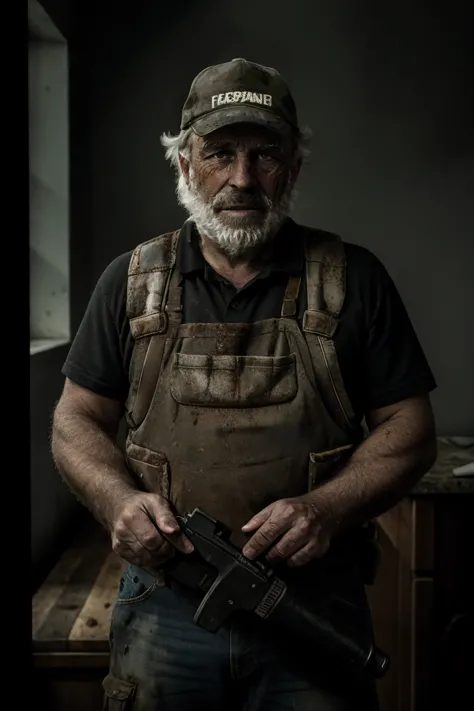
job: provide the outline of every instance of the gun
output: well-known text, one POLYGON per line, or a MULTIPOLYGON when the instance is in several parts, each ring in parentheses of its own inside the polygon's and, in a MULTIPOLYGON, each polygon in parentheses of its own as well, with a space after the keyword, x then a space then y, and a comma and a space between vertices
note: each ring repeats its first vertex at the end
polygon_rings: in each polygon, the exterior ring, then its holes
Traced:
POLYGON ((339 667, 343 665, 358 677, 367 674, 379 679, 385 674, 389 666, 389 657, 370 640, 362 643, 346 630, 339 630, 325 617, 312 610, 298 598, 297 592, 262 561, 246 559, 239 549, 230 542, 231 530, 196 507, 191 513, 176 517, 181 529, 194 545, 194 552, 187 555, 177 555, 167 563, 164 570, 175 582, 204 593, 193 619, 196 624, 211 632, 216 632, 234 611, 246 611, 268 621, 282 633, 297 638, 300 643, 314 648, 315 642, 324 652, 325 658, 332 657, 339 667))

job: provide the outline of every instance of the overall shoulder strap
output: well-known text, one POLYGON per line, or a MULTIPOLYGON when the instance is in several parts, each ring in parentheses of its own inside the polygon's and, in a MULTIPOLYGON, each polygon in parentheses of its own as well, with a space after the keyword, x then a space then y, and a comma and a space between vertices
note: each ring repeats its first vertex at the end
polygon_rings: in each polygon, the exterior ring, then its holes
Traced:
POLYGON ((137 246, 134 250, 130 260, 128 274, 126 307, 132 336, 136 339, 167 331, 167 320, 165 308, 170 275, 175 263, 179 232, 178 230, 151 239, 137 246))
POLYGON ((168 313, 167 305, 171 276, 175 272, 176 252, 180 230, 161 235, 139 245, 134 249, 129 265, 127 287, 126 310, 134 343, 129 372, 130 387, 126 405, 126 415, 129 426, 134 429, 143 421, 151 402, 161 364, 166 339, 170 322, 174 315, 168 313))
POLYGON ((305 238, 306 282, 307 294, 307 309, 304 314, 302 328, 310 351, 316 378, 327 406, 335 422, 345 430, 354 428, 354 412, 344 385, 333 340, 338 324, 346 293, 346 261, 343 241, 340 237, 332 233, 316 230, 307 230, 305 238))
POLYGON ((303 330, 331 338, 334 334, 337 327, 338 318, 345 299, 345 283, 346 263, 343 242, 339 236, 326 232, 312 230, 307 233, 305 241, 306 277, 307 287, 307 310, 304 315, 303 330))

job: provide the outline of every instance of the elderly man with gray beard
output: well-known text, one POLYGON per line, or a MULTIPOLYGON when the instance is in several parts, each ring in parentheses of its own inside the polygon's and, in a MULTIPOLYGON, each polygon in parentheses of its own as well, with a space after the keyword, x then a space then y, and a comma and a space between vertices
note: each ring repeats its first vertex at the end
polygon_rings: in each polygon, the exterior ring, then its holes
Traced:
POLYGON ((192 621, 200 600, 166 575, 170 559, 197 555, 179 524, 179 517, 198 507, 233 531, 231 541, 247 559, 264 562, 306 592, 321 614, 337 611, 338 601, 345 600, 370 637, 371 624, 356 541, 362 526, 397 502, 430 467, 436 455, 435 429, 429 394, 436 383, 395 285, 378 258, 368 250, 325 231, 297 224, 289 215, 299 172, 308 147, 308 135, 299 125, 295 104, 285 81, 276 70, 240 59, 204 69, 193 81, 182 112, 179 134, 161 136, 166 155, 177 173, 177 196, 189 216, 179 229, 147 240, 111 262, 100 277, 63 368, 65 387, 53 415, 52 452, 59 472, 77 496, 109 532, 113 550, 129 564, 120 582, 110 630, 110 671, 104 680, 105 709, 132 711, 217 711, 235 709, 250 711, 373 711, 378 705, 372 681, 353 682, 326 659, 325 649, 316 642, 310 647, 269 633, 266 621, 245 612, 232 614, 216 633, 207 631, 192 621), (124 448, 117 444, 117 432, 123 416, 128 429, 124 448))

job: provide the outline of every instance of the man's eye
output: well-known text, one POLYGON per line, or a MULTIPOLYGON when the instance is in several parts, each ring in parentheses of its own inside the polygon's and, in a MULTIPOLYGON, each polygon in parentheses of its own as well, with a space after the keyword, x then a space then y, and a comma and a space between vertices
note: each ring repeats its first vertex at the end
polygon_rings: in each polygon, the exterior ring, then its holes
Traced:
POLYGON ((277 162, 279 158, 275 155, 270 153, 261 153, 260 152, 259 157, 263 162, 277 162))
POLYGON ((226 159, 230 157, 230 153, 227 151, 221 150, 223 151, 218 151, 209 156, 211 158, 226 159))

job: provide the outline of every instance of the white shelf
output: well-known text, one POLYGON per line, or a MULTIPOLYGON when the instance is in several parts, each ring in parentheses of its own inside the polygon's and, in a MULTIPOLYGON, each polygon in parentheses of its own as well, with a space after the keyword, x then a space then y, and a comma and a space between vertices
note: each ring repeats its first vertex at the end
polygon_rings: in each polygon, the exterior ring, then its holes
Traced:
POLYGON ((50 338, 46 339, 38 339, 30 340, 30 355, 49 350, 69 343, 69 340, 64 338, 50 338))

